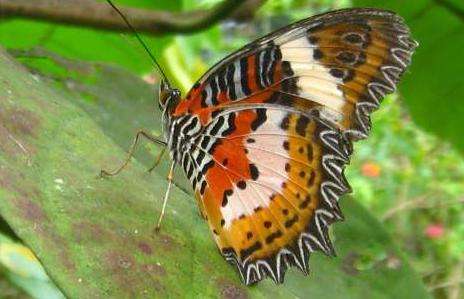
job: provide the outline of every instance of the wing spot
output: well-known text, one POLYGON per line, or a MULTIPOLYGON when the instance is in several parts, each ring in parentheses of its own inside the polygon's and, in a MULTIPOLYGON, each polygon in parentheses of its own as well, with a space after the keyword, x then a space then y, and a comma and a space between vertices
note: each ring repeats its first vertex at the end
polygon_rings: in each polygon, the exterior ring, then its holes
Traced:
POLYGON ((288 130, 290 121, 290 119, 289 115, 286 115, 282 120, 280 125, 281 129, 286 130, 288 130))
POLYGON ((305 172, 303 170, 299 172, 299 176, 302 178, 306 177, 305 176, 305 172))
POLYGON ((295 129, 298 134, 304 137, 306 136, 306 129, 309 122, 309 120, 308 118, 304 116, 300 116, 297 122, 296 127, 295 129))
POLYGON ((284 224, 286 228, 290 228, 292 226, 297 222, 299 218, 298 215, 295 215, 295 216, 285 222, 285 224, 284 224))
POLYGON ((246 182, 242 180, 237 183, 237 187, 243 190, 244 189, 246 188, 246 182))
POLYGON ((220 224, 222 228, 225 224, 225 220, 223 219, 221 219, 220 224))
POLYGON ((263 207, 259 206, 255 208, 254 209, 255 214, 256 213, 262 210, 262 208, 263 207))
POLYGON ((244 219, 246 217, 245 214, 241 214, 239 217, 239 219, 244 219))
POLYGON ((331 70, 329 71, 332 76, 336 78, 343 79, 345 75, 345 72, 344 71, 340 69, 332 68, 333 69, 329 69, 331 70))
POLYGON ((249 138, 245 141, 247 141, 247 143, 255 143, 255 139, 251 138, 249 138))
POLYGON ((268 229, 272 226, 272 222, 269 221, 265 221, 264 223, 264 227, 268 229))
POLYGON ((285 166, 285 170, 286 172, 290 172, 291 166, 289 163, 286 163, 285 166))
POLYGON ((256 114, 257 114, 255 119, 251 124, 251 128, 254 132, 255 131, 267 120, 266 109, 256 109, 256 114))
POLYGON ((323 52, 319 49, 314 49, 313 52, 313 59, 318 60, 322 59, 324 56, 323 52))
POLYGON ((355 33, 350 33, 346 35, 345 34, 344 39, 345 41, 352 44, 359 44, 364 42, 364 38, 359 34, 355 33))
POLYGON ((307 182, 308 187, 313 185, 315 180, 315 173, 312 169, 310 176, 310 177, 307 182))
POLYGON ((248 231, 246 235, 247 239, 249 240, 253 238, 253 233, 250 231, 248 231))
POLYGON ((299 147, 298 152, 301 154, 305 153, 304 152, 304 148, 303 147, 299 147))
POLYGON ((313 156, 313 148, 311 144, 308 144, 307 147, 307 155, 308 161, 312 161, 314 157, 313 156))
POLYGON ((255 164, 249 164, 250 174, 252 179, 256 181, 258 179, 259 175, 259 171, 255 164))
POLYGON ((270 244, 271 243, 277 238, 281 237, 283 235, 282 232, 283 231, 278 230, 277 231, 267 236, 265 240, 266 244, 270 244))
POLYGON ((283 190, 284 189, 287 187, 287 183, 286 182, 282 182, 281 186, 283 190))
POLYGON ((242 249, 240 252, 240 256, 242 260, 246 260, 245 259, 256 251, 260 250, 262 247, 262 243, 259 241, 258 241, 251 246, 245 249, 242 249))
POLYGON ((284 141, 283 144, 283 148, 288 151, 289 149, 289 142, 288 141, 284 141))
POLYGON ((217 233, 216 229, 213 229, 213 233, 216 235, 218 235, 218 231, 217 233))
POLYGON ((287 215, 289 214, 289 210, 287 209, 282 209, 282 214, 286 216, 287 215))
POLYGON ((309 43, 314 44, 316 44, 319 40, 319 38, 315 36, 310 35, 306 38, 308 38, 309 43))
POLYGON ((222 165, 225 166, 227 166, 228 162, 228 159, 226 158, 222 161, 222 165))
POLYGON ((228 189, 224 191, 223 196, 222 203, 222 207, 225 207, 228 203, 228 196, 232 195, 233 194, 233 190, 229 189, 228 189))
POLYGON ((299 208, 301 209, 305 209, 309 204, 311 200, 311 199, 310 195, 307 195, 304 201, 300 203, 299 208))
POLYGON ((337 55, 337 58, 340 62, 348 64, 352 64, 356 62, 357 58, 355 54, 351 52, 342 52, 337 55))

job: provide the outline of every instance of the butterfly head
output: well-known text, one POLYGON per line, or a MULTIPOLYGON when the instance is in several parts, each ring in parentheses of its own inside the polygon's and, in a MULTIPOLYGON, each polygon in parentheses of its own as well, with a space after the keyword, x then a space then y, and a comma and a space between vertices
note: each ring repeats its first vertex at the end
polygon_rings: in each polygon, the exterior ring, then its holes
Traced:
POLYGON ((181 98, 181 94, 179 90, 175 88, 171 88, 171 87, 165 80, 161 80, 161 82, 159 92, 159 106, 160 110, 164 113, 171 112, 176 106, 179 102, 181 98))

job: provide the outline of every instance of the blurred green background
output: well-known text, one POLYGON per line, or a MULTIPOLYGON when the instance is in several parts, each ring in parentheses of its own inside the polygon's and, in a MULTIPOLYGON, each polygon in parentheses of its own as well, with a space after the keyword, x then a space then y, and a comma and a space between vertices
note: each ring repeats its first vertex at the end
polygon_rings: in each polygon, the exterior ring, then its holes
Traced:
MULTIPOLYGON (((464 6, 462 1, 438 1, 427 0, 411 1, 327 0, 271 0, 267 1, 252 1, 252 9, 200 32, 187 35, 169 34, 157 37, 142 35, 178 87, 185 92, 208 67, 235 49, 274 29, 305 17, 333 9, 357 6, 371 6, 389 8, 403 16, 420 44, 411 67, 397 94, 387 97, 379 110, 372 116, 373 128, 370 138, 356 144, 351 165, 347 167, 346 174, 354 191, 353 198, 365 206, 386 228, 424 282, 429 293, 436 298, 464 298, 464 161, 463 157, 464 91, 464 59, 461 52, 464 47, 464 6)), ((151 84, 159 82, 149 59, 131 35, 21 19, 9 19, 0 21, 0 44, 33 72, 66 87, 80 76, 80 71, 64 67, 61 59, 103 62, 124 67, 151 84)), ((31 251, 21 243, 3 221, 0 225, 0 298, 62 298, 61 293, 49 279, 31 251)), ((212 8, 219 0, 172 0, 166 1, 136 0, 114 1, 119 5, 175 11, 212 8)), ((92 95, 83 95, 85 100, 92 102, 92 95)))

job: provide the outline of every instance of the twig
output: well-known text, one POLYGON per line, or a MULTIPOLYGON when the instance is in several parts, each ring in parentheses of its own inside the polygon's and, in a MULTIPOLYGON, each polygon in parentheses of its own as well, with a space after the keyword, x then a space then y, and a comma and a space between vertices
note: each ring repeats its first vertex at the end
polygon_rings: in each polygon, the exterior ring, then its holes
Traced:
MULTIPOLYGON (((32 1, 28 0, 0 0, 0 19, 15 18, 28 18, 58 23, 76 25, 115 31, 129 31, 129 28, 111 7, 107 3, 90 0, 36 0, 32 1)), ((196 10, 188 12, 180 12, 178 13, 125 7, 121 6, 120 9, 128 19, 136 30, 143 33, 158 35, 172 33, 189 33, 203 29, 208 27, 219 21, 228 17, 240 6, 246 1, 244 0, 225 0, 208 10, 196 10)))
POLYGON ((438 289, 446 288, 450 288, 448 287, 459 285, 464 283, 464 278, 458 281, 448 281, 441 283, 433 285, 427 288, 430 291, 434 291, 438 289))
POLYGON ((439 207, 449 206, 455 204, 464 203, 464 197, 456 200, 450 201, 450 200, 434 204, 428 203, 427 202, 425 197, 419 197, 419 198, 407 201, 402 202, 398 205, 393 207, 384 213, 382 217, 381 216, 381 221, 385 221, 391 218, 399 212, 407 210, 418 209, 425 209, 439 207))

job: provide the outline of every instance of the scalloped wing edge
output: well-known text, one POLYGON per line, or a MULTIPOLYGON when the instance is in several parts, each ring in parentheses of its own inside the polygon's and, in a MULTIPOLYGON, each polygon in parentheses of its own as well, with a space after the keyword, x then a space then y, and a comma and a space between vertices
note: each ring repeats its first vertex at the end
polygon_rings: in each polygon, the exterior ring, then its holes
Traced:
POLYGON ((309 275, 309 257, 313 251, 321 251, 329 256, 335 256, 335 251, 329 236, 328 231, 331 224, 344 219, 343 215, 338 204, 340 197, 352 191, 344 175, 344 169, 349 162, 352 151, 352 142, 367 138, 371 128, 370 114, 378 108, 382 99, 388 94, 395 92, 397 84, 411 62, 411 58, 418 43, 411 39, 409 29, 403 25, 395 23, 395 29, 402 33, 398 37, 400 47, 390 49, 390 55, 398 65, 385 65, 379 68, 385 82, 372 82, 368 84, 365 99, 357 102, 355 112, 356 118, 355 125, 353 129, 343 131, 336 129, 336 126, 314 111, 312 113, 322 127, 319 133, 319 137, 327 152, 323 155, 322 164, 326 180, 321 184, 320 192, 323 199, 313 218, 308 224, 306 230, 300 234, 294 247, 284 247, 276 254, 272 258, 253 261, 246 260, 241 263, 233 251, 225 251, 221 253, 226 260, 237 268, 242 280, 246 285, 250 285, 269 277, 276 283, 283 283, 286 271, 290 266, 295 266, 305 275, 309 275))

